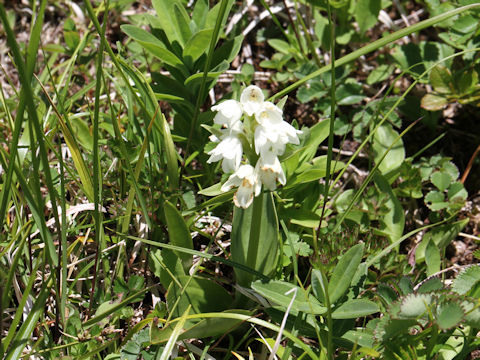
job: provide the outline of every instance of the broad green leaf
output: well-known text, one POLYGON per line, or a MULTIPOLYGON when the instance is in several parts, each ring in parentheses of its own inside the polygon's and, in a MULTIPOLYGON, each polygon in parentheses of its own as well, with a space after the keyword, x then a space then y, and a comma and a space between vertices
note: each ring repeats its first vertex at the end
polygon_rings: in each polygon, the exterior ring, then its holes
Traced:
MULTIPOLYGON (((308 183, 306 182, 316 181, 326 176, 326 171, 327 155, 321 156, 313 160, 313 164, 309 164, 301 169, 298 176, 287 186, 289 187, 295 184, 308 183)), ((337 172, 341 170, 345 167, 344 163, 340 161, 331 161, 331 173, 337 172)))
POLYGON ((467 313, 466 317, 465 318, 466 323, 476 328, 480 328, 480 308, 474 303, 470 301, 466 300, 462 302, 463 309, 464 308, 467 313))
POLYGON ((212 67, 210 71, 214 68, 220 64, 225 61, 229 64, 232 62, 237 55, 241 47, 243 40, 243 35, 239 35, 231 40, 226 41, 219 47, 215 50, 212 59, 212 67))
POLYGON ((324 120, 314 125, 314 126, 309 129, 308 133, 308 137, 303 147, 302 147, 299 164, 310 161, 312 160, 316 153, 319 145, 328 137, 329 133, 329 128, 330 120, 324 120))
POLYGON ((460 73, 455 82, 455 86, 458 93, 460 94, 464 94, 469 93, 473 91, 478 88, 478 73, 473 69, 469 69, 468 71, 464 71, 460 73))
POLYGON ((429 241, 426 247, 425 252, 425 260, 427 267, 427 276, 430 276, 439 272, 441 268, 441 262, 442 262, 440 250, 436 244, 432 241, 429 241))
POLYGON ((198 32, 193 35, 187 42, 183 50, 183 58, 189 58, 193 64, 199 57, 205 53, 209 47, 209 44, 213 33, 213 29, 206 29, 198 32))
MULTIPOLYGON (((193 326, 180 335, 179 340, 188 339, 199 339, 207 337, 217 337, 222 335, 227 334, 233 331, 245 321, 241 320, 225 318, 223 319, 219 313, 218 318, 208 318, 204 319, 193 326)), ((229 313, 247 315, 252 315, 252 311, 237 309, 230 310, 226 310, 225 313, 229 313)))
POLYGON ((373 138, 373 145, 374 159, 376 163, 380 160, 386 151, 388 150, 388 153, 380 164, 378 168, 381 173, 385 174, 400 167, 405 159, 405 151, 402 139, 397 140, 393 146, 389 151, 388 149, 394 142, 399 136, 398 132, 393 129, 392 125, 384 123, 376 131, 373 138))
MULTIPOLYGON (((261 194, 255 198, 252 205, 248 209, 243 209, 235 207, 233 219, 231 239, 231 250, 232 260, 247 266, 267 276, 273 273, 276 267, 278 260, 278 221, 273 196, 271 192, 261 194)), ((234 268, 237 280, 240 285, 248 287, 253 279, 252 274, 234 268)))
POLYGON ((354 14, 355 19, 356 19, 360 29, 360 33, 365 33, 365 31, 372 27, 378 22, 377 18, 380 10, 381 10, 381 0, 359 0, 356 4, 354 14))
MULTIPOLYGON (((161 116, 162 120, 161 122, 164 128, 159 130, 161 137, 163 134, 164 148, 166 155, 167 165, 168 183, 172 191, 178 190, 179 184, 179 171, 178 166, 177 153, 171 134, 170 130, 170 126, 167 121, 164 114, 162 112, 161 116)), ((156 122, 155 125, 156 130, 161 125, 156 122)))
POLYGON ((448 101, 446 97, 439 95, 431 94, 427 94, 422 98, 421 103, 421 107, 427 110, 432 111, 437 111, 441 110, 447 105, 448 101))
POLYGON ((453 180, 450 175, 447 172, 443 171, 435 171, 431 176, 431 180, 434 185, 442 192, 446 190, 449 187, 453 180))
POLYGON ((282 216, 289 219, 290 223, 313 229, 317 228, 320 222, 320 214, 311 211, 303 208, 289 208, 291 209, 286 209, 282 212, 282 216))
MULTIPOLYGON (((464 327, 458 327, 453 330, 450 337, 445 341, 445 346, 441 346, 443 347, 438 350, 439 359, 446 360, 452 360, 461 356, 461 354, 464 349, 466 344, 465 329, 464 327)), ((468 327, 467 330, 468 333, 468 327)))
POLYGON ((182 46, 184 45, 184 40, 182 30, 179 26, 173 7, 176 5, 182 7, 182 4, 177 0, 153 0, 152 3, 157 15, 156 20, 167 37, 170 43, 177 43, 182 46))
POLYGON ((445 201, 445 197, 443 193, 435 190, 431 190, 425 197, 425 203, 430 209, 434 211, 438 211, 447 207, 449 203, 445 201))
POLYGON ((229 293, 220 285, 211 280, 204 278, 184 275, 178 277, 181 286, 175 282, 171 282, 166 295, 169 311, 173 312, 173 316, 180 317, 190 305, 194 314, 211 312, 224 311, 230 308, 233 300, 229 293), (174 310, 173 307, 178 300, 178 304, 174 310))
POLYGON ((198 192, 198 194, 208 196, 216 196, 224 193, 221 189, 222 184, 220 183, 216 183, 218 184, 213 185, 198 192))
POLYGON ((422 262, 425 258, 425 250, 428 242, 432 240, 436 244, 438 248, 443 248, 447 246, 458 234, 466 225, 470 220, 468 218, 460 220, 454 223, 443 225, 437 226, 429 230, 423 237, 422 241, 417 248, 415 255, 416 262, 422 262))
POLYGON ((388 234, 388 238, 392 243, 398 240, 403 234, 405 219, 404 211, 402 205, 393 192, 391 187, 383 176, 378 173, 374 175, 374 181, 380 192, 388 197, 383 204, 387 209, 387 213, 383 214, 380 219, 380 230, 388 234))
POLYGON ((328 285, 328 280, 323 275, 321 271, 317 269, 313 269, 311 277, 312 289, 316 298, 321 302, 319 303, 325 303, 325 291, 328 285))
POLYGON ((362 101, 365 97, 362 85, 354 80, 348 78, 345 83, 340 85, 336 88, 336 97, 338 105, 351 105, 356 104, 362 101))
POLYGON ((341 305, 333 311, 332 316, 333 319, 354 319, 372 314, 381 311, 377 305, 377 304, 367 299, 352 299, 341 305))
POLYGON ((135 40, 143 47, 153 55, 159 59, 167 64, 177 68, 184 72, 185 72, 183 63, 175 54, 165 48, 164 44, 154 36, 146 31, 135 26, 127 24, 121 26, 122 31, 123 31, 130 37, 135 40))
POLYGON ((456 199, 459 199, 464 201, 466 200, 468 196, 468 192, 466 190, 464 186, 461 182, 455 182, 450 185, 450 186, 447 193, 449 200, 452 201, 456 199))
POLYGON ((452 77, 450 72, 445 66, 441 65, 437 65, 431 70, 430 75, 430 82, 436 92, 447 94, 452 92, 452 77))
POLYGON ((366 81, 368 85, 372 85, 376 83, 381 82, 387 79, 392 73, 394 69, 394 67, 390 65, 384 64, 377 66, 374 70, 372 70, 368 76, 366 81))
POLYGON ((266 282, 259 280, 252 283, 252 288, 272 303, 280 305, 285 309, 288 307, 296 291, 295 299, 292 304, 291 310, 297 312, 299 311, 312 314, 323 314, 326 312, 326 308, 320 304, 320 302, 313 296, 303 289, 290 283, 277 280, 266 282), (285 294, 290 291, 291 293, 285 294))
MULTIPOLYGON (((424 72, 429 67, 435 65, 435 63, 453 54, 454 53, 454 49, 447 45, 440 42, 431 42, 421 41, 421 43, 415 44, 411 42, 396 48, 392 55, 399 64, 402 70, 406 70, 411 72, 417 76, 424 72)), ((449 59, 444 62, 445 66, 450 67, 452 60, 449 59)))
POLYGON ((174 20, 176 21, 176 25, 182 41, 182 44, 186 44, 191 37, 191 31, 189 25, 190 19, 183 5, 173 2, 173 6, 174 20))
MULTIPOLYGON (((192 87, 194 88, 198 86, 203 79, 204 73, 200 72, 190 76, 185 80, 184 85, 192 89, 192 87)), ((223 71, 218 71, 220 72, 209 72, 207 75, 207 80, 205 81, 210 81, 215 79, 223 73, 223 71)))
MULTIPOLYGON (((206 19, 205 26, 205 28, 214 28, 218 18, 219 17, 219 13, 222 1, 218 1, 208 12, 206 19)), ((228 16, 233 4, 233 0, 225 0, 228 1, 224 15, 221 24, 220 28, 222 29, 226 22, 228 18, 228 16)))
POLYGON ((297 51, 289 44, 289 43, 283 40, 277 39, 271 39, 267 40, 268 44, 277 51, 286 54, 297 51))
POLYGON ((417 324, 417 321, 414 319, 392 319, 389 317, 385 316, 378 321, 375 330, 375 337, 384 341, 388 341, 392 339, 401 334, 404 334, 405 330, 417 324))
POLYGON ((478 29, 478 17, 472 14, 467 14, 456 19, 452 27, 452 31, 453 30, 456 32, 467 34, 472 32, 478 29))
POLYGON ((78 117, 71 117, 69 122, 75 136, 77 140, 84 148, 90 152, 93 150, 93 140, 88 124, 82 118, 78 117))
POLYGON ((329 282, 328 288, 330 303, 333 304, 342 297, 349 287, 360 264, 363 254, 364 248, 364 244, 360 243, 349 249, 340 259, 333 272, 329 282))
MULTIPOLYGON (((167 201, 165 201, 164 211, 168 229, 169 237, 171 244, 181 247, 189 249, 193 249, 193 242, 188 228, 183 218, 179 212, 174 205, 167 201)), ((181 258, 185 270, 188 271, 192 263, 192 255, 176 251, 176 255, 181 258)))
POLYGON ((199 30, 203 29, 205 24, 207 15, 209 10, 209 7, 208 0, 196 0, 194 8, 192 14, 192 20, 195 24, 198 31, 199 30))
POLYGON ((450 329, 458 325, 463 321, 465 314, 464 310, 460 304, 452 301, 439 305, 436 316, 436 322, 440 329, 445 330, 450 329))

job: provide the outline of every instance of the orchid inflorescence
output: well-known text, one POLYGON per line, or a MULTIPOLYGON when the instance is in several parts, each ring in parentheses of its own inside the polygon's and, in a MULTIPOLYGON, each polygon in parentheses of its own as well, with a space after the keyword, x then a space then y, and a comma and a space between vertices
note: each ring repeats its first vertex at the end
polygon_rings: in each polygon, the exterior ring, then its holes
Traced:
POLYGON ((285 185, 286 179, 278 157, 283 154, 287 143, 299 144, 298 136, 301 132, 283 120, 283 110, 271 102, 264 101, 264 95, 259 87, 252 85, 246 88, 241 94, 240 101, 232 100, 226 100, 212 107, 212 110, 217 112, 213 122, 222 126, 218 136, 213 135, 209 138, 218 144, 214 149, 208 152, 209 157, 208 163, 216 162, 222 160, 222 168, 225 173, 233 173, 221 187, 221 191, 228 191, 234 187, 238 187, 234 200, 235 205, 242 208, 247 208, 252 204, 254 196, 260 195, 262 184, 267 190, 275 191, 277 180, 280 184, 285 185), (256 156, 251 156, 242 165, 243 151, 245 147, 254 148, 256 156), (255 167, 251 166, 255 162, 255 167))

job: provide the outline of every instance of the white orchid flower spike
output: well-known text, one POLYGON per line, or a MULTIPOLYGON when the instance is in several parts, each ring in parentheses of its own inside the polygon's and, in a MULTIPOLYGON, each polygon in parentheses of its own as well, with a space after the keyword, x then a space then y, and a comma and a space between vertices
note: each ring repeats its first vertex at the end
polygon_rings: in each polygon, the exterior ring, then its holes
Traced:
POLYGON ((234 187, 239 187, 234 197, 234 202, 237 207, 246 208, 252 204, 254 198, 260 194, 262 184, 268 191, 276 191, 278 181, 281 185, 286 185, 286 177, 278 157, 284 154, 287 143, 299 145, 298 135, 302 133, 283 120, 283 110, 271 102, 266 101, 261 89, 254 85, 250 85, 241 92, 240 101, 232 100, 226 100, 212 107, 212 110, 217 112, 214 118, 214 123, 221 125, 222 129, 209 138, 214 142, 218 142, 217 146, 212 150, 208 152, 209 158, 208 163, 222 161, 222 168, 225 173, 233 173, 221 187, 221 191, 227 191, 234 187), (243 156, 244 145, 255 151, 258 156, 252 155, 246 160, 243 156), (255 167, 247 162, 257 161, 255 167), (240 165, 243 159, 247 164, 240 165), (245 119, 246 126, 241 118, 245 119))

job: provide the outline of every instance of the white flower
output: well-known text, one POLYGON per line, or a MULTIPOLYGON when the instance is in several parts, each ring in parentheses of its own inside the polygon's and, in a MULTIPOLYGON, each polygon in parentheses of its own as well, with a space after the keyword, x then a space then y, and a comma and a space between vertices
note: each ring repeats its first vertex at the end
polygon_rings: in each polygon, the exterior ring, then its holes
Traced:
POLYGON ((271 126, 276 125, 283 122, 283 114, 282 110, 271 102, 263 102, 255 114, 255 117, 258 123, 264 126, 271 126))
POLYGON ((254 136, 255 149, 256 153, 262 155, 266 153, 273 153, 276 155, 282 155, 284 152, 286 143, 284 138, 281 138, 275 128, 258 125, 256 128, 254 136))
POLYGON ((259 110, 264 101, 264 96, 260 88, 254 85, 250 85, 243 91, 240 98, 240 102, 243 108, 243 110, 247 115, 251 116, 259 110))
POLYGON ((259 196, 261 189, 261 183, 258 178, 258 175, 255 168, 248 164, 246 165, 241 165, 235 173, 231 175, 227 181, 222 185, 221 190, 224 191, 228 191, 232 188, 238 186, 238 190, 234 196, 234 202, 236 206, 246 209, 252 204, 254 196, 259 196))
POLYGON ((290 143, 297 145, 300 143, 298 136, 301 132, 285 121, 278 121, 272 117, 265 115, 263 118, 262 122, 255 130, 255 152, 261 156, 263 153, 272 152, 278 155, 282 155, 285 150, 285 145, 290 143))
POLYGON ((240 121, 242 114, 242 108, 238 101, 234 100, 227 100, 217 105, 211 107, 212 111, 218 111, 214 118, 214 122, 223 126, 227 126, 228 128, 232 127, 235 123, 240 121))
POLYGON ((224 137, 218 145, 212 150, 207 154, 211 156, 207 161, 207 163, 217 162, 223 159, 222 164, 222 170, 226 173, 234 172, 239 168, 242 156, 243 151, 242 144, 238 137, 234 135, 229 135, 224 137))
POLYGON ((283 185, 285 185, 286 181, 285 175, 281 166, 280 162, 278 158, 274 153, 269 152, 261 156, 257 162, 256 167, 257 172, 260 179, 262 183, 268 190, 273 191, 276 189, 276 184, 277 180, 283 185))

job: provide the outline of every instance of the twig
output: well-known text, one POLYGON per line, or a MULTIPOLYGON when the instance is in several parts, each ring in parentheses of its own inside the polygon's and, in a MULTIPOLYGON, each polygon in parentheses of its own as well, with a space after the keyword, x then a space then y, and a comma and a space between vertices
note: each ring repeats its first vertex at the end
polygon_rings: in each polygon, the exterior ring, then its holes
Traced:
POLYGON ((473 165, 473 163, 475 159, 480 151, 480 144, 476 149, 471 157, 463 174, 461 180, 460 180, 463 185, 465 181, 468 176, 473 165))

